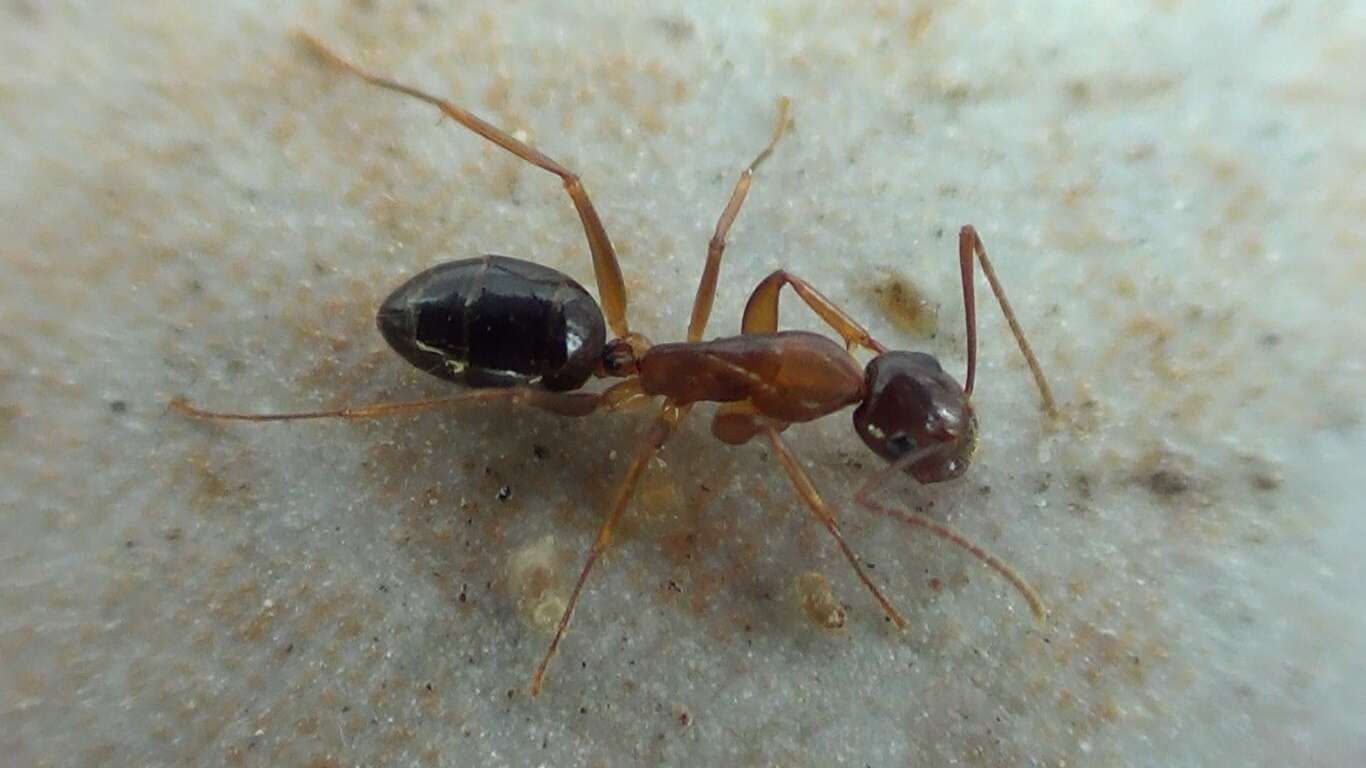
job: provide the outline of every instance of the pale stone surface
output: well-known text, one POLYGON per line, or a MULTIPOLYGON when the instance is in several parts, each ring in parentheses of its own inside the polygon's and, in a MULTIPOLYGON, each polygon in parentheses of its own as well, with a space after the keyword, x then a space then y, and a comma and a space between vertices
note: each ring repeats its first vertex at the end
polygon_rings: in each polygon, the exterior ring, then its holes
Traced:
MULTIPOLYGON (((1361 483, 1366 202, 1361 187, 1366 21, 1362 3, 917 3, 768 3, 738 12, 729 3, 509 5, 457 12, 437 3, 18 3, 0 7, 0 682, 0 748, 15 765, 572 765, 678 764, 797 765, 1354 765, 1364 761, 1361 483), (850 494, 877 464, 841 415, 788 432, 826 496, 842 506, 847 535, 912 623, 902 637, 891 631, 820 528, 807 519, 765 449, 715 444, 701 408, 649 472, 617 545, 596 571, 541 699, 523 691, 548 636, 538 606, 566 594, 644 414, 573 421, 497 408, 361 424, 208 425, 165 411, 175 393, 228 409, 286 409, 448 392, 386 352, 372 325, 373 307, 406 276, 440 260, 493 252, 535 259, 592 284, 581 231, 559 185, 406 100, 327 71, 288 37, 305 27, 376 68, 462 101, 581 172, 620 250, 636 326, 656 340, 680 338, 710 231, 739 169, 765 141, 779 94, 793 97, 796 127, 761 172, 730 241, 712 332, 734 332, 746 291, 779 265, 805 275, 892 345, 932 350, 957 374, 964 360, 954 234, 964 222, 978 225, 1066 410, 1066 426, 1050 433, 1000 315, 982 288, 981 454, 964 481, 922 491, 902 484, 886 494, 951 521, 1015 563, 1053 609, 1040 628, 1001 581, 959 552, 852 507, 850 494), (849 613, 840 632, 816 629, 803 611, 797 580, 818 568, 849 613), (928 309, 909 319, 886 298, 923 295, 928 309)), ((794 301, 784 323, 818 328, 794 301)))

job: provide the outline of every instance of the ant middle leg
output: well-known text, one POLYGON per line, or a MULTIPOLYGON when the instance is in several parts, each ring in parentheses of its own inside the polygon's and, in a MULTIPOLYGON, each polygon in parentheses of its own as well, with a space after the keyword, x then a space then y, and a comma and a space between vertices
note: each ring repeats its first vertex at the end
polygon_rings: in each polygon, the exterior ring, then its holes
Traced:
POLYGON ((557 651, 591 569, 610 543, 614 527, 631 499, 642 471, 648 463, 671 436, 692 406, 677 406, 670 403, 662 407, 659 415, 645 433, 624 477, 618 486, 614 501, 598 531, 552 639, 534 673, 530 685, 531 696, 539 695, 547 668, 557 651))
POLYGON ((1040 393, 1045 411, 1051 419, 1056 419, 1059 413, 1051 391, 1038 360, 1030 346, 989 260, 986 250, 974 226, 966 225, 960 230, 959 245, 959 257, 965 309, 967 341, 967 370, 963 389, 968 396, 972 394, 975 381, 977 349, 974 290, 973 259, 975 254, 1032 374, 1040 393))
POLYGON ((726 246, 726 237, 748 193, 754 172, 760 164, 770 156, 790 122, 789 114, 790 100, 786 97, 781 97, 778 102, 778 115, 771 139, 768 144, 741 173, 730 198, 718 220, 713 236, 709 242, 707 258, 692 310, 688 331, 687 340, 695 342, 702 340, 712 307, 718 280, 720 263, 726 246))
POLYGON ((790 449, 783 440, 775 427, 767 424, 763 430, 785 470, 794 488, 813 514, 834 538, 845 558, 853 568, 860 580, 878 602, 890 620, 900 629, 904 629, 907 623, 871 580, 858 559, 844 539, 832 512, 822 498, 790 449))
POLYGON ((778 328, 779 298, 783 285, 790 285, 798 296, 825 322, 843 337, 848 348, 862 347, 876 354, 884 353, 888 349, 873 338, 867 329, 804 280, 784 270, 777 270, 760 282, 753 291, 745 307, 742 323, 742 334, 763 334, 776 332, 778 328))
POLYGON ((585 189, 576 174, 535 148, 521 141, 456 104, 418 89, 367 71, 335 52, 309 33, 300 31, 295 34, 310 50, 331 65, 347 71, 373 85, 418 99, 432 105, 464 127, 522 159, 560 178, 581 219, 592 258, 603 312, 615 336, 625 337, 630 334, 626 315, 627 295, 619 264, 609 237, 585 189))
POLYGON ((168 405, 182 413, 201 419, 264 422, 336 418, 346 420, 361 420, 416 413, 468 404, 504 401, 534 407, 563 416, 580 417, 602 410, 610 411, 629 407, 646 398, 636 377, 621 382, 598 394, 583 392, 555 392, 529 387, 489 388, 471 390, 449 397, 404 401, 384 402, 322 410, 292 412, 256 413, 213 411, 201 408, 182 396, 174 397, 168 405))

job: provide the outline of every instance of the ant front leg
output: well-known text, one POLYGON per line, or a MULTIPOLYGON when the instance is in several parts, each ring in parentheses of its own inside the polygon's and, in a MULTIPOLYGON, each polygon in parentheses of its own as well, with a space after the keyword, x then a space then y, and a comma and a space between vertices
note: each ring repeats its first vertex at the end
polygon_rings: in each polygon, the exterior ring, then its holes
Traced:
POLYGON ((964 298, 967 338, 967 369, 964 386, 965 393, 970 396, 973 391, 976 370, 977 344, 974 291, 973 258, 975 254, 999 304, 1040 391, 1044 409, 1051 420, 1059 416, 1056 404, 1039 362, 1029 344, 991 264, 981 239, 973 226, 967 225, 960 230, 959 245, 960 267, 964 298))
POLYGON ((854 570, 862 583, 878 602, 889 619, 900 629, 905 629, 905 620, 871 580, 858 558, 843 538, 832 511, 819 494, 814 485, 774 426, 765 423, 762 429, 777 455, 795 490, 817 519, 833 537, 845 558, 854 570))
POLYGON ((582 221, 593 261, 603 312, 614 334, 619 337, 627 337, 630 333, 626 317, 627 297, 624 282, 614 249, 597 212, 577 175, 543 153, 452 102, 382 76, 371 73, 346 59, 306 32, 296 32, 297 37, 317 55, 331 65, 347 71, 373 85, 409 96, 430 104, 464 127, 525 161, 559 177, 582 221))
POLYGON ((753 291, 745 307, 742 323, 742 333, 747 335, 774 333, 778 330, 779 302, 781 290, 784 285, 790 285, 798 296, 825 322, 843 337, 848 348, 862 347, 876 354, 881 354, 887 351, 886 347, 871 337, 869 331, 838 306, 820 293, 806 281, 784 270, 777 270, 760 282, 753 291))

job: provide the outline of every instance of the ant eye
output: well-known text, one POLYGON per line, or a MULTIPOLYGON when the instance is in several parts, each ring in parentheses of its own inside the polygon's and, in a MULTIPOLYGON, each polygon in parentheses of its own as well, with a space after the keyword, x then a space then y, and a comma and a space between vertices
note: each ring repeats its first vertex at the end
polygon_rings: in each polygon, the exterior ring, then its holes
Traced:
POLYGON ((887 440, 886 444, 898 457, 903 456, 917 448, 916 441, 909 435, 905 433, 900 433, 887 440))

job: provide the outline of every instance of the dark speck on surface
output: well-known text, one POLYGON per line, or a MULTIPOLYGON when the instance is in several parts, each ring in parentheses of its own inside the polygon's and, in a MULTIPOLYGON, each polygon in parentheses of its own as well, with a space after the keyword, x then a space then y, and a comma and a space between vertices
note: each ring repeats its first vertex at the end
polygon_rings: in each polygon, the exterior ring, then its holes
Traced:
POLYGON ((1257 490, 1264 491, 1272 491, 1277 489, 1282 485, 1282 480, 1279 474, 1269 471, 1254 473, 1251 478, 1252 484, 1257 490))
POLYGON ((1182 494, 1190 490, 1192 486, 1191 478, 1186 474, 1176 470, 1168 469, 1162 469, 1154 472, 1147 478, 1147 486, 1150 491, 1160 496, 1173 496, 1182 494))

